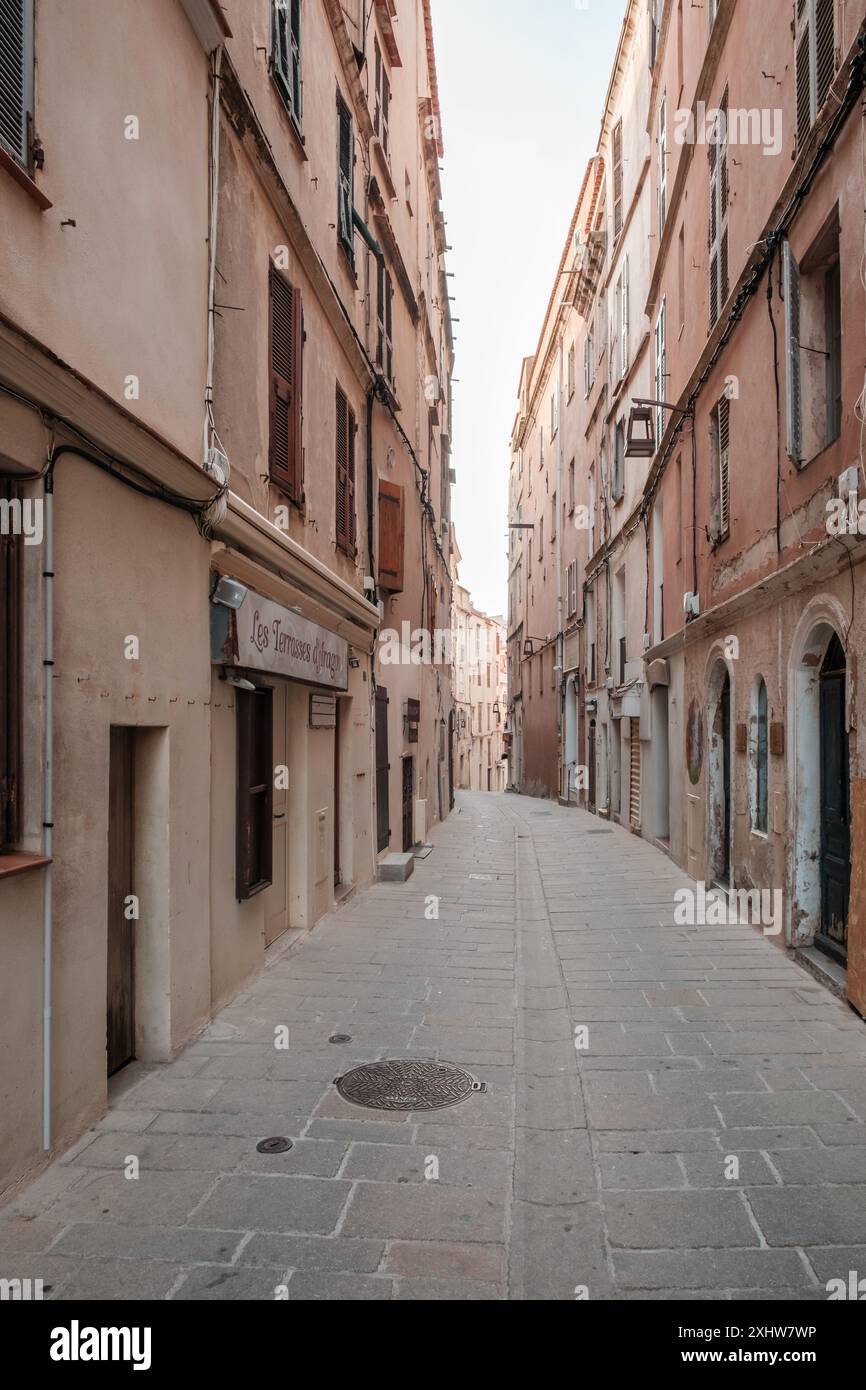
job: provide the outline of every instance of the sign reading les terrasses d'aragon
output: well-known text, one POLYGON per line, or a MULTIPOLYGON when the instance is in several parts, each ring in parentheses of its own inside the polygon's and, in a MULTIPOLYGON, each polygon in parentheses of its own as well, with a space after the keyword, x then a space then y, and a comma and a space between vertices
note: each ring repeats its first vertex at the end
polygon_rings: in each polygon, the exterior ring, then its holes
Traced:
POLYGON ((234 616, 236 659, 239 667, 266 671, 289 678, 337 690, 346 690, 348 686, 348 644, 346 640, 277 603, 249 590, 234 616))

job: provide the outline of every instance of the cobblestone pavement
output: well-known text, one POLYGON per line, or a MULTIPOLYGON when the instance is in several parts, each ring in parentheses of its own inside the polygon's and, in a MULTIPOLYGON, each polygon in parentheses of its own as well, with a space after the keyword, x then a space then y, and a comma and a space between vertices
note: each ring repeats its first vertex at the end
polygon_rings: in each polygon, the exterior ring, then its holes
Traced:
POLYGON ((107 1116, 0 1215, 0 1276, 43 1279, 55 1298, 273 1299, 286 1285, 291 1299, 572 1299, 583 1285, 591 1298, 826 1298, 826 1281, 866 1266, 866 1027, 754 928, 674 926, 674 891, 691 882, 649 844, 584 813, 514 796, 460 794, 455 814, 434 832, 435 849, 406 885, 382 885, 359 894, 269 964, 258 980, 170 1065, 123 1072, 107 1116), (464 1063, 488 1088, 452 1109, 407 1115, 357 1109, 337 1096, 333 1077, 362 1061, 403 1055, 464 1063), (287 1155, 260 1155, 255 1143, 272 1134, 295 1140, 287 1155), (289 1027, 290 1050, 275 1050, 275 1027, 289 1027), (439 920, 424 917, 430 894, 440 898, 439 920), (588 1027, 588 1048, 575 1050, 574 1028, 588 1027), (138 1180, 123 1175, 129 1155, 140 1160, 138 1180), (739 1159, 739 1178, 726 1177, 729 1157, 739 1159), (439 1179, 427 1180, 430 1157, 438 1159, 439 1179), (336 1032, 351 1035, 344 1047, 328 1043, 336 1032))

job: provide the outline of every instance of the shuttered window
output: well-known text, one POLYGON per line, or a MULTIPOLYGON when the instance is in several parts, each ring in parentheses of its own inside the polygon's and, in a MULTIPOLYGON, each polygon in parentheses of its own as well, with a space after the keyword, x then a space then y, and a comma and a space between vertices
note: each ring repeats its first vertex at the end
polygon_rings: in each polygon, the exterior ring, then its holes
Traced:
POLYGON ((33 111, 33 17, 32 0, 0 0, 0 144, 23 168, 30 169, 31 124, 33 111))
POLYGON ((630 826, 635 829, 640 829, 641 823, 641 761, 640 724, 638 719, 632 718, 630 722, 630 783, 629 814, 630 826))
POLYGON ((796 49, 796 78, 797 142, 801 145, 807 137, 827 98, 837 67, 835 11, 835 0, 797 0, 796 49))
POLYGON ((614 129, 612 142, 613 164, 614 239, 618 238, 623 226, 623 174, 622 151, 622 121, 620 121, 614 129))
MULTIPOLYGON (((20 709, 20 573, 20 537, 13 534, 12 524, 4 524, 0 529, 0 851, 14 848, 19 837, 20 709)), ((9 515, 9 504, 18 501, 14 484, 0 480, 0 518, 9 515)))
POLYGON ((788 455, 794 462, 801 463, 803 456, 803 419, 802 376, 800 341, 801 309, 800 268, 789 243, 785 242, 783 256, 783 274, 786 316, 787 399, 788 455))
POLYGON ((374 40, 375 57, 375 90, 374 113, 374 128, 376 135, 381 141, 386 157, 390 154, 389 132, 390 102, 391 93, 390 84, 378 40, 374 40))
POLYGON ((336 389, 336 545, 350 555, 354 557, 356 542, 355 465, 356 419, 344 393, 338 385, 336 389))
MULTIPOLYGON (((665 397, 667 373, 666 358, 666 300, 663 300, 661 306, 655 329, 655 385, 657 401, 664 401, 665 397)), ((656 448, 660 446, 665 427, 665 411, 660 405, 656 410, 656 448)))
POLYGON ((379 483, 379 541, 378 582, 380 587, 392 593, 401 592, 404 586, 404 551, 405 529, 404 492, 403 487, 382 479, 379 483))
POLYGON ((352 117, 348 107, 339 92, 337 98, 338 128, 338 217, 337 221, 339 241, 352 265, 354 265, 354 230, 353 221, 354 199, 354 142, 352 117))
POLYGON ((393 385, 393 285, 390 273, 380 257, 377 261, 377 365, 389 384, 393 385))
POLYGON ((300 290, 294 288, 272 265, 270 275, 270 404, 269 470, 271 479, 281 487, 294 502, 301 504, 303 495, 302 403, 303 351, 303 314, 300 290))
POLYGON ((663 95, 659 109, 657 142, 658 212, 659 236, 664 229, 667 213, 667 117, 666 98, 663 95))
POLYGON ((719 542, 728 537, 730 526, 730 398, 726 395, 719 400, 712 414, 711 433, 713 474, 711 479, 712 489, 711 503, 712 517, 712 534, 714 541, 719 542))
POLYGON ((768 826, 768 704, 767 689, 764 680, 760 678, 757 698, 755 752, 756 760, 754 830, 766 834, 768 826))
POLYGON ((625 422, 621 420, 616 423, 615 436, 614 467, 612 485, 612 495, 615 502, 620 501, 624 494, 625 450, 625 422))
POLYGON ((577 561, 572 561, 567 568, 567 614, 569 618, 575 616, 577 612, 577 561))
POLYGON ((254 692, 235 689, 237 744, 236 861, 236 895, 239 900, 249 899, 271 885, 272 878, 273 812, 273 705, 271 689, 259 689, 254 692))
POLYGON ((272 72, 275 83, 295 123, 300 126, 302 115, 301 38, 301 0, 272 0, 272 72))
POLYGON ((710 188, 709 247, 710 281, 710 331, 714 327, 729 296, 729 237, 728 214, 729 191, 728 174, 728 93, 726 89, 720 105, 721 118, 709 147, 710 188))

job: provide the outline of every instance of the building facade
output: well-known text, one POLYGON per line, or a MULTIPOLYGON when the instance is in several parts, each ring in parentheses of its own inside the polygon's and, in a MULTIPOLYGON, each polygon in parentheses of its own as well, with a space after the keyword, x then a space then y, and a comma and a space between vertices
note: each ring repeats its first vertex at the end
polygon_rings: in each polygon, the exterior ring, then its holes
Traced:
POLYGON ((102 0, 65 9, 16 0, 0 17, 0 40, 21 73, 0 125, 0 195, 6 232, 0 300, 0 744, 3 822, 0 837, 0 1026, 3 1045, 0 1189, 26 1175, 70 1142, 105 1108, 108 1078, 132 1059, 165 1061, 261 968, 267 949, 292 929, 307 929, 355 887, 373 880, 380 857, 411 846, 447 811, 451 666, 433 650, 419 663, 384 636, 448 625, 451 342, 439 176, 442 141, 429 4, 383 2, 346 9, 327 0, 155 0, 146 14, 102 0), (89 73, 86 100, 64 78, 74 54, 89 73))
MULTIPOLYGON (((681 0, 635 0, 627 6, 596 153, 579 200, 560 273, 542 336, 562 342, 565 388, 550 415, 565 420, 564 453, 575 457, 575 484, 566 483, 565 505, 586 503, 568 537, 544 612, 565 593, 558 703, 558 796, 618 820, 664 849, 696 879, 734 892, 780 894, 784 906, 777 941, 866 1012, 866 890, 858 866, 864 830, 863 755, 857 740, 864 700, 857 669, 863 645, 862 407, 864 346, 863 193, 858 107, 862 99, 864 7, 831 0, 772 0, 759 8, 728 0, 697 8, 681 0)), ((524 752, 554 727, 547 710, 530 734, 524 675, 515 675, 524 632, 510 646, 510 718, 522 712, 523 767, 517 784, 529 791, 524 752)), ((512 526, 520 521, 519 463, 511 449, 512 526)), ((525 566, 530 536, 538 551, 540 516, 532 511, 530 532, 516 531, 525 566)), ((512 556, 512 596, 520 568, 512 556)))
POLYGON ((472 603, 470 592, 455 579, 453 590, 453 658, 452 685, 454 704, 454 785, 460 789, 490 792, 504 792, 507 784, 507 630, 504 620, 481 613, 472 603))

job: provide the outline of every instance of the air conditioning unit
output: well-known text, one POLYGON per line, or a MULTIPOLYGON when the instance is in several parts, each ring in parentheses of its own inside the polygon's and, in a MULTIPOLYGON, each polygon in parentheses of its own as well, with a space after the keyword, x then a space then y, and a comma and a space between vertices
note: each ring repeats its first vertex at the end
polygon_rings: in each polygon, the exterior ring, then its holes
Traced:
POLYGON ((692 592, 687 592, 684 596, 684 612, 687 619, 692 618, 697 618, 700 614, 700 602, 699 595, 692 592))

